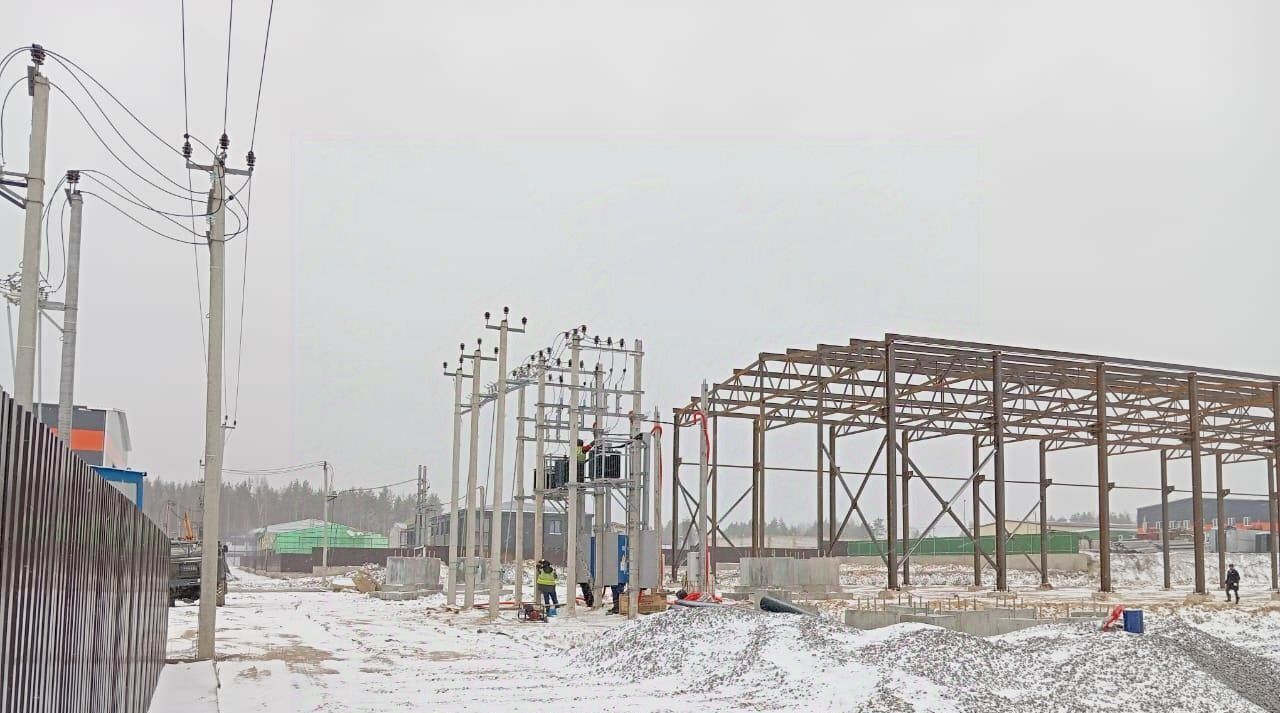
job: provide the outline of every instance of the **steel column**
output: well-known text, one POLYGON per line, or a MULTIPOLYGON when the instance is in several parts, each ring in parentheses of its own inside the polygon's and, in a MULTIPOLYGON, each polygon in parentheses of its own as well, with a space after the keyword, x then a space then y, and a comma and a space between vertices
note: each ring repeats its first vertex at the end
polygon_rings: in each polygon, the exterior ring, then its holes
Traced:
POLYGON ((1277 577, 1278 560, 1280 559, 1280 502, 1280 470, 1280 382, 1272 383, 1272 414, 1273 418, 1272 431, 1272 457, 1268 462, 1269 480, 1272 486, 1270 520, 1270 550, 1272 566, 1272 589, 1280 591, 1280 581, 1277 577))
POLYGON ((1109 493, 1111 485, 1109 478, 1109 461, 1108 457, 1106 400, 1107 378, 1105 364, 1099 362, 1096 366, 1095 388, 1096 392, 1096 433, 1098 493, 1099 554, 1100 592, 1111 592, 1110 526, 1109 493))
POLYGON ((901 467, 902 487, 900 496, 902 513, 901 534, 903 554, 901 582, 904 587, 910 585, 910 556, 911 548, 909 496, 911 473, 909 451, 909 434, 904 431, 901 437, 901 444, 903 461, 901 467))
POLYGON ((1051 584, 1049 580, 1049 558, 1048 554, 1049 544, 1049 529, 1047 499, 1048 491, 1052 481, 1047 477, 1047 442, 1042 439, 1038 442, 1040 493, 1039 503, 1040 579, 1040 589, 1051 589, 1051 584))
POLYGON ((824 547, 824 535, 823 531, 824 523, 824 494, 823 481, 825 477, 823 428, 822 418, 823 410, 823 392, 820 390, 818 397, 818 422, 816 426, 816 463, 815 467, 816 495, 816 526, 815 531, 817 542, 817 551, 820 555, 827 551, 824 547))
POLYGON ((971 472, 975 474, 973 478, 972 491, 973 572, 973 586, 979 589, 982 585, 982 552, 980 539, 981 523, 981 483, 984 477, 976 472, 981 468, 980 441, 980 436, 974 434, 972 438, 971 453, 971 472))
POLYGON ((1267 459, 1267 467, 1269 514, 1269 556, 1271 568, 1271 589, 1275 591, 1280 590, 1280 545, 1277 541, 1277 536, 1280 532, 1276 525, 1278 519, 1276 473, 1276 464, 1274 459, 1267 459))
POLYGON ((1162 557, 1163 583, 1163 590, 1171 590, 1171 559, 1169 541, 1169 512, 1168 497, 1170 490, 1168 483, 1168 451, 1162 448, 1159 452, 1160 460, 1161 506, 1161 521, 1160 530, 1162 557))
POLYGON ((1007 591, 1007 569, 1006 496, 1004 430, 1004 398, 1002 356, 1000 352, 994 352, 992 356, 992 436, 994 452, 994 480, 996 587, 997 591, 1007 591))
POLYGON ((720 529, 719 520, 718 497, 718 416, 712 416, 711 421, 711 460, 710 483, 710 509, 711 525, 710 529, 711 549, 713 553, 717 551, 719 546, 719 533, 720 529))
POLYGON ((764 491, 765 463, 769 462, 765 454, 765 436, 768 432, 762 419, 760 423, 760 479, 756 486, 756 494, 755 503, 759 510, 755 515, 754 521, 760 534, 760 549, 768 548, 769 538, 768 521, 764 514, 764 491))
POLYGON ((838 543, 836 509, 837 511, 837 488, 838 470, 836 454, 836 427, 833 425, 828 427, 827 465, 829 474, 828 483, 828 535, 827 540, 829 553, 833 553, 838 543))
POLYGON ((886 483, 886 534, 888 581, 887 588, 893 590, 899 589, 897 546, 897 476, 897 419, 896 368, 895 349, 893 343, 886 338, 884 383, 885 395, 885 406, 884 419, 885 423, 886 483))
POLYGON ((677 408, 673 413, 672 446, 672 477, 673 481, 672 492, 671 527, 671 547, 672 559, 670 565, 670 577, 671 581, 677 581, 680 556, 682 549, 679 539, 679 494, 682 487, 679 474, 681 461, 680 454, 680 434, 681 430, 680 417, 680 412, 677 408))
POLYGON ((1226 531, 1225 498, 1223 456, 1219 453, 1215 453, 1216 517, 1215 533, 1219 579, 1219 589, 1225 589, 1226 566, 1227 562, 1226 551, 1226 531))
POLYGON ((1200 594, 1207 594, 1205 568, 1203 489, 1200 428, 1200 409, 1198 401, 1198 377, 1194 372, 1188 375, 1188 404, 1190 416, 1188 443, 1191 466, 1193 545, 1195 577, 1195 593, 1200 594))

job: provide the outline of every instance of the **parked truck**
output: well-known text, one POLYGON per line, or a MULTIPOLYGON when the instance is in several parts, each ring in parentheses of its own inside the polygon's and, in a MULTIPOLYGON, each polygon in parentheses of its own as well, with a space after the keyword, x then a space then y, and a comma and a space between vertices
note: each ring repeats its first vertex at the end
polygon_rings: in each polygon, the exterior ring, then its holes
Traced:
MULTIPOLYGON (((173 606, 180 600, 191 602, 198 600, 201 595, 201 569, 202 547, 200 542, 181 539, 171 540, 171 551, 169 577, 169 606, 173 606)), ((227 588, 226 581, 228 569, 226 562, 227 545, 219 545, 219 573, 216 588, 216 606, 224 606, 227 588)))

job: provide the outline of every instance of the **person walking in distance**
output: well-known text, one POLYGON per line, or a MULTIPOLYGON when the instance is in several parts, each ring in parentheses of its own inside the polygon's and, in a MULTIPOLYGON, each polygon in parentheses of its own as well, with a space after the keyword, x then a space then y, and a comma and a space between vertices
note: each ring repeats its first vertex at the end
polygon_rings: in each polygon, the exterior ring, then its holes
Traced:
POLYGON ((1235 603, 1239 604, 1239 592, 1240 574, 1233 564, 1229 564, 1225 579, 1227 600, 1230 603, 1233 591, 1235 594, 1235 603))
POLYGON ((536 572, 536 580, 537 591, 540 596, 543 605, 553 612, 558 608, 558 597, 556 589, 556 575, 554 569, 548 560, 543 559, 538 562, 536 572))

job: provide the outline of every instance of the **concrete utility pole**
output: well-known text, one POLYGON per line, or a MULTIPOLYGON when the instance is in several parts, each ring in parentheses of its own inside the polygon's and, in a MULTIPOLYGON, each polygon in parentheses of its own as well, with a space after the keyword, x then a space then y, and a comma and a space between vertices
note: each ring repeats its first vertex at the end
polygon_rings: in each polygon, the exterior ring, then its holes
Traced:
POLYGON ((67 176, 68 187, 66 191, 70 204, 70 227, 68 243, 66 280, 67 284, 64 305, 64 316, 62 332, 61 365, 57 427, 59 439, 69 447, 72 428, 77 327, 78 321, 78 305, 83 199, 78 189, 79 171, 68 171, 67 176))
MULTIPOLYGON (((205 428, 204 510, 202 544, 201 582, 216 583, 219 575, 220 523, 220 494, 223 448, 222 400, 223 378, 223 320, 225 285, 225 216, 227 195, 225 178, 228 173, 249 176, 252 170, 228 169, 225 164, 229 141, 224 133, 219 142, 221 150, 212 165, 205 166, 187 162, 187 168, 208 171, 212 178, 208 208, 211 219, 208 235, 209 255, 209 312, 205 428)), ((216 597, 201 595, 199 603, 197 657, 202 660, 213 659, 216 613, 216 597)))
POLYGON ((481 516, 478 511, 477 492, 480 415, 480 383, 481 365, 484 360, 480 347, 482 341, 477 338, 477 347, 472 356, 472 388, 470 406, 469 456, 466 501, 466 547, 464 581, 464 608, 468 610, 473 609, 478 559, 477 525, 481 516))
POLYGON ((322 461, 323 476, 322 480, 324 493, 323 510, 324 528, 322 554, 322 576, 328 576, 328 556, 330 545, 330 503, 336 496, 332 493, 331 470, 327 461, 322 461))
MULTIPOLYGON (((593 576, 593 590, 595 594, 592 609, 597 609, 603 607, 605 574, 604 576, 605 537, 611 518, 611 505, 608 492, 603 488, 597 487, 594 493, 594 521, 593 525, 595 561, 593 576)), ((604 422, 606 409, 602 366, 598 361, 593 370, 593 422, 592 426, 593 456, 597 453, 596 448, 600 447, 604 432, 604 422)), ((598 467, 602 470, 594 477, 603 477, 604 460, 598 460, 598 467)))
MULTIPOLYGON (((657 590, 663 591, 663 572, 662 561, 663 557, 662 536, 663 529, 662 506, 663 486, 661 468, 656 468, 655 490, 653 504, 654 511, 655 535, 657 542, 657 551, 654 564, 656 572, 655 582, 657 590)), ((655 426, 652 447, 652 457, 655 463, 660 463, 662 448, 662 432, 660 420, 660 410, 655 407, 653 418, 655 426)), ((674 540, 672 544, 673 554, 675 547, 674 540)))
POLYGON ((644 467, 641 450, 643 441, 642 382, 642 366, 643 346, 641 341, 636 340, 632 392, 632 406, 630 414, 630 432, 633 440, 630 446, 630 475, 632 482, 627 490, 628 518, 627 572, 628 576, 627 596, 628 602, 628 620, 636 619, 638 615, 638 593, 641 580, 640 567, 642 546, 641 539, 641 492, 644 486, 640 474, 644 467))
POLYGON ((522 384, 517 392, 517 432, 515 448, 515 471, 513 501, 514 505, 514 557, 515 565, 514 594, 513 598, 518 608, 523 603, 524 541, 525 488, 524 481, 526 428, 526 408, 525 385, 527 381, 527 370, 522 370, 521 376, 522 384))
POLYGON ((15 359, 15 376, 14 395, 20 407, 32 412, 35 377, 37 329, 40 316, 40 286, 41 232, 44 202, 48 117, 49 81, 38 71, 46 56, 40 45, 32 45, 30 52, 32 65, 28 67, 28 92, 32 99, 29 157, 26 179, 25 218, 22 257, 18 332, 15 359))
POLYGON ((580 493, 578 464, 576 460, 576 450, 579 433, 579 414, 578 401, 580 370, 580 344, 581 336, 576 328, 571 335, 569 404, 568 476, 566 505, 567 513, 567 521, 565 530, 566 544, 566 579, 568 590, 566 596, 567 616, 572 617, 576 616, 576 593, 579 584, 578 561, 578 532, 579 520, 583 509, 579 500, 580 493))
MULTIPOLYGON (((462 415, 462 382, 464 377, 461 364, 464 357, 460 356, 459 365, 453 374, 454 385, 453 435, 451 469, 451 485, 449 509, 449 523, 447 561, 448 570, 447 577, 447 600, 450 606, 456 605, 457 568, 459 564, 458 549, 459 539, 458 535, 459 519, 458 515, 460 500, 460 462, 462 415)), ((460 344, 460 350, 465 352, 465 344, 460 344)), ((446 370, 449 365, 444 362, 446 370)))
POLYGON ((534 483, 534 558, 535 562, 544 559, 544 520, 546 479, 545 468, 545 411, 547 368, 547 357, 540 351, 538 359, 537 385, 535 411, 535 460, 534 483))
POLYGON ((502 320, 497 328, 499 332, 499 344, 497 350, 497 361, 498 375, 496 397, 496 416, 493 472, 492 505, 490 531, 489 620, 498 619, 501 594, 501 579, 499 575, 501 568, 503 506, 502 500, 504 467, 507 375, 507 344, 509 328, 508 321, 509 308, 504 307, 502 320))
POLYGON ((423 548, 423 556, 426 556, 425 544, 427 501, 428 490, 427 469, 425 465, 419 465, 417 471, 416 512, 414 534, 414 549, 423 548))

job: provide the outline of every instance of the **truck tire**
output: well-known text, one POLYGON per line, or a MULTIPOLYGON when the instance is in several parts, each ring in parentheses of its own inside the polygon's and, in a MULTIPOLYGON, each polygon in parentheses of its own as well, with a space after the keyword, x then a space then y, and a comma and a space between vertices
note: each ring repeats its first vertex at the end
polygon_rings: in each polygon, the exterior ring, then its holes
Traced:
POLYGON ((216 594, 216 606, 220 607, 225 605, 225 601, 227 590, 227 586, 225 582, 220 582, 217 587, 216 594))

